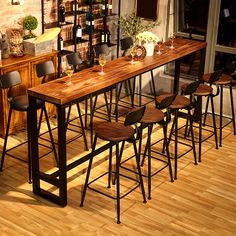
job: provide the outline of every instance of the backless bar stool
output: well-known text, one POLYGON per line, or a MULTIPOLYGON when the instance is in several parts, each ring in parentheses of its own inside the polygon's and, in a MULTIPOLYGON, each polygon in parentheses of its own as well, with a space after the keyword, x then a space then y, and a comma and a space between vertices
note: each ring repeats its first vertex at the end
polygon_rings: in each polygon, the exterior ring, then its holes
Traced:
MULTIPOLYGON (((27 94, 21 95, 14 95, 13 87, 14 87, 21 84, 21 77, 18 71, 13 71, 6 74, 0 76, 0 85, 2 89, 7 89, 8 91, 8 101, 10 106, 6 130, 2 155, 0 170, 2 171, 5 155, 7 154, 20 160, 23 160, 18 157, 15 156, 8 153, 6 153, 16 147, 14 147, 8 150, 5 148, 7 148, 7 144, 9 133, 10 124, 13 110, 21 112, 27 112, 27 116, 28 114, 28 107, 29 107, 27 94)), ((44 102, 38 99, 36 101, 37 109, 41 109, 43 113, 44 112, 50 136, 50 139, 56 162, 58 163, 57 156, 54 144, 54 142, 48 117, 44 102)), ((30 146, 28 144, 28 165, 29 179, 29 183, 31 183, 31 166, 30 149, 29 151, 30 146)), ((30 121, 28 117, 27 118, 27 127, 29 127, 29 123, 30 121)), ((40 127, 40 123, 39 122, 38 130, 38 134, 40 127)), ((28 140, 30 139, 29 134, 29 132, 27 132, 28 136, 28 140)), ((40 144, 41 145, 48 148, 46 145, 40 144)), ((47 153, 42 156, 46 156, 49 152, 47 152, 47 153)), ((40 122, 42 120, 40 117, 40 122)), ((21 145, 24 143, 20 144, 21 145)))
POLYGON ((101 123, 94 128, 95 135, 91 154, 95 151, 96 147, 97 138, 110 142, 109 169, 109 171, 103 174, 95 179, 89 183, 89 178, 92 166, 93 159, 93 155, 91 155, 87 172, 85 183, 84 187, 80 206, 83 206, 87 188, 91 188, 90 189, 106 196, 113 199, 117 199, 117 223, 120 224, 120 199, 122 198, 134 190, 139 186, 141 186, 143 201, 145 204, 146 200, 141 171, 140 164, 139 155, 137 151, 135 133, 135 129, 130 125, 134 125, 139 122, 143 115, 146 107, 141 107, 129 112, 126 116, 124 123, 114 122, 109 122, 101 123), (121 155, 119 149, 119 143, 122 142, 122 149, 124 148, 124 144, 126 141, 133 144, 137 167, 138 172, 139 180, 120 174, 119 169, 120 169, 121 155), (115 172, 112 169, 112 147, 114 144, 116 147, 116 167, 115 171, 116 185, 116 197, 113 197, 100 191, 96 189, 91 187, 90 184, 91 184, 103 176, 108 174, 108 188, 110 188, 111 174, 115 172), (137 185, 122 196, 120 196, 120 175, 134 181, 139 183, 137 185))
MULTIPOLYGON (((222 132, 223 128, 232 123, 234 132, 234 135, 236 135, 235 118, 234 108, 233 91, 232 92, 233 81, 231 76, 226 74, 222 74, 222 70, 219 70, 212 73, 203 75, 202 80, 207 83, 209 83, 210 86, 215 85, 216 85, 218 90, 216 94, 212 95, 214 97, 218 95, 220 95, 220 113, 219 115, 220 119, 220 123, 217 129, 219 129, 219 145, 221 148, 222 144, 222 132), (227 86, 229 87, 230 95, 231 115, 230 121, 228 122, 223 126, 223 104, 224 90, 222 89, 227 86)), ((208 97, 207 99, 205 112, 204 117, 203 125, 207 124, 206 123, 207 112, 210 98, 208 97)))

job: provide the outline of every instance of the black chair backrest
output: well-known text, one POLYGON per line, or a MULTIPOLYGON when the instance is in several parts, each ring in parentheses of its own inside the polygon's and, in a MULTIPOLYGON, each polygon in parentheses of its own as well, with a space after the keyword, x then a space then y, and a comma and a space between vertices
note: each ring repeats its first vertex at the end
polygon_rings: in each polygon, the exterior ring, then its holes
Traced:
POLYGON ((94 46, 95 56, 96 57, 98 58, 99 56, 99 54, 103 54, 108 55, 110 52, 109 48, 107 44, 102 44, 94 46))
POLYGON ((184 92, 184 95, 190 95, 194 93, 197 89, 199 87, 200 81, 194 81, 196 82, 191 82, 193 83, 188 84, 184 92))
POLYGON ((219 69, 221 70, 214 71, 211 75, 208 82, 211 84, 217 81, 217 79, 218 81, 223 71, 223 69, 219 69))
POLYGON ((19 72, 17 71, 13 71, 11 72, 10 72, 0 76, 0 85, 2 89, 8 89, 20 84, 21 84, 21 77, 19 72))
POLYGON ((56 73, 55 72, 55 68, 53 63, 50 59, 49 61, 47 61, 40 63, 36 65, 36 72, 38 77, 42 77, 43 75, 42 83, 46 82, 45 81, 46 76, 52 74, 56 73))
POLYGON ((173 94, 164 98, 158 105, 157 103, 157 108, 160 109, 165 109, 169 107, 173 102, 177 95, 177 93, 173 94))
POLYGON ((142 107, 140 107, 133 110, 127 113, 126 117, 125 118, 124 124, 125 126, 132 125, 140 121, 145 111, 146 107, 144 106, 142 107))
POLYGON ((125 38, 124 38, 120 40, 121 46, 121 50, 123 50, 123 52, 122 56, 124 56, 129 48, 133 45, 133 41, 131 37, 127 37, 125 38))
POLYGON ((66 56, 68 64, 70 64, 76 67, 77 66, 83 63, 82 62, 81 56, 79 52, 75 52, 67 55, 66 56))

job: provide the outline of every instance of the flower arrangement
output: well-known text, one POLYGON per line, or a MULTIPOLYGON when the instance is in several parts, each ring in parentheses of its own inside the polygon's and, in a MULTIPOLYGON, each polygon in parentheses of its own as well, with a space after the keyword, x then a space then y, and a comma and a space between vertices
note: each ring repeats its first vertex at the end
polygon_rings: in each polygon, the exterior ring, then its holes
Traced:
POLYGON ((140 42, 147 43, 154 43, 154 44, 158 42, 159 39, 158 36, 157 36, 151 32, 147 31, 143 31, 145 32, 139 33, 136 37, 136 39, 140 41, 140 42))
POLYGON ((122 35, 125 36, 129 36, 133 38, 134 41, 136 37, 139 33, 153 29, 155 26, 159 25, 159 22, 154 21, 147 21, 140 17, 136 16, 136 14, 137 13, 133 12, 132 13, 124 15, 119 18, 119 22, 122 35))

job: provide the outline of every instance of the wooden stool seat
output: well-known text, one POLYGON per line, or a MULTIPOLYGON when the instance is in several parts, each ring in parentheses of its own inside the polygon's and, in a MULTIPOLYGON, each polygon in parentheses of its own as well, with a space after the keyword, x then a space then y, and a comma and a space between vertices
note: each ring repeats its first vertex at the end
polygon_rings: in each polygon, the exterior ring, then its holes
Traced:
MULTIPOLYGON (((190 101, 189 98, 186 97, 181 95, 177 95, 174 101, 173 102, 170 106, 171 109, 182 109, 188 107, 190 105, 190 101)), ((158 103, 161 103, 162 100, 171 95, 172 94, 165 94, 158 96, 156 99, 158 103)))
MULTIPOLYGON (((232 82, 232 78, 231 76, 226 74, 222 74, 219 79, 220 80, 215 81, 213 84, 223 85, 227 85, 231 83, 232 82)), ((212 74, 213 73, 209 73, 204 75, 203 76, 202 78, 204 82, 208 83, 210 78, 212 74)))
POLYGON ((130 126, 125 126, 124 124, 116 122, 103 122, 105 123, 101 123, 94 127, 94 129, 96 136, 104 140, 109 141, 113 141, 115 142, 120 141, 124 141, 128 140, 132 138, 135 132, 133 128, 130 126))
POLYGON ((154 108, 146 108, 145 112, 141 120, 140 119, 140 123, 151 124, 157 123, 163 120, 164 118, 164 114, 161 110, 154 108))

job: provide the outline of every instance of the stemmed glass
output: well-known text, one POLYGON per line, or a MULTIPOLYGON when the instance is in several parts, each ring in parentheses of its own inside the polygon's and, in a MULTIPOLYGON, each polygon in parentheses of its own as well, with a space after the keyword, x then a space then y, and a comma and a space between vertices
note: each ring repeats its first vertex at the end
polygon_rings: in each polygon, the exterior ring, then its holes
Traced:
POLYGON ((131 54, 132 59, 130 63, 133 64, 135 64, 134 57, 136 54, 137 53, 136 48, 135 46, 131 46, 129 50, 130 56, 131 54))
POLYGON ((163 39, 161 38, 157 43, 158 47, 158 52, 156 53, 160 55, 162 53, 161 50, 160 50, 163 43, 163 39))
POLYGON ((174 41, 176 37, 175 33, 173 33, 173 35, 172 33, 170 37, 171 43, 170 49, 174 49, 175 48, 174 45, 174 41))
POLYGON ((67 85, 71 85, 72 84, 71 80, 72 74, 73 76, 74 69, 73 65, 69 64, 68 63, 65 73, 68 75, 69 79, 67 83, 67 85))
POLYGON ((105 66, 106 62, 106 58, 105 54, 100 54, 99 57, 99 61, 98 59, 99 64, 101 67, 101 72, 100 70, 99 75, 105 75, 105 71, 104 73, 103 68, 105 66))
POLYGON ((66 61, 62 61, 62 65, 60 66, 62 66, 62 70, 69 78, 67 82, 65 83, 69 86, 72 84, 71 79, 72 76, 74 71, 74 66, 70 64, 69 65, 66 61))

